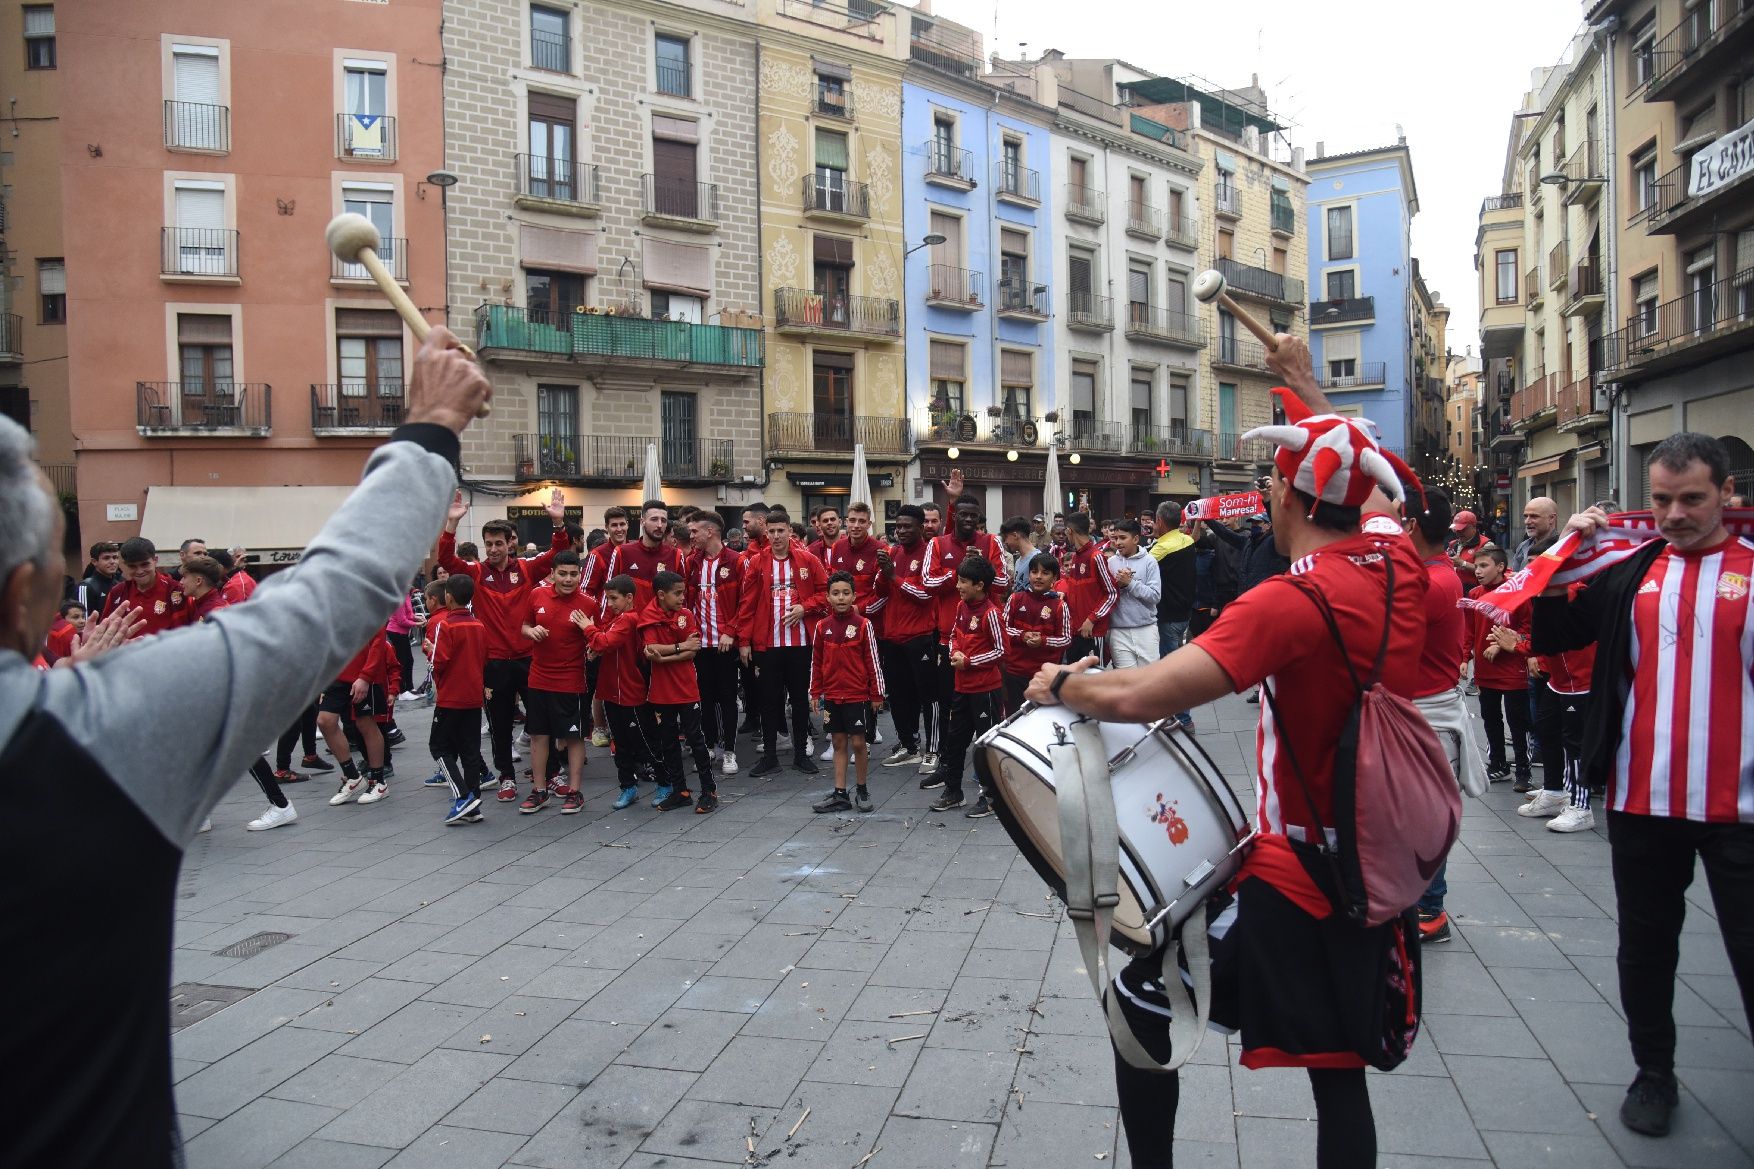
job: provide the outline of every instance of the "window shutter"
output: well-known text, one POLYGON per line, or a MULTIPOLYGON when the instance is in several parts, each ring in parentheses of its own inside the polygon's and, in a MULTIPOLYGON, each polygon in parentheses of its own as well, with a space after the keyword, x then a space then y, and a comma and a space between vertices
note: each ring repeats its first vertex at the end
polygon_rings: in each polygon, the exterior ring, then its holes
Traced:
POLYGON ((818 76, 848 82, 852 81, 852 74, 849 66, 836 62, 832 62, 812 57, 813 70, 818 76))
POLYGON ((175 207, 177 226, 181 228, 220 229, 225 228, 225 195, 223 190, 178 186, 175 190, 175 207))
POLYGON ((54 10, 50 4, 40 6, 28 6, 23 9, 23 36, 28 37, 40 37, 53 36, 55 32, 54 10))
POLYGON ((1128 271, 1128 289, 1129 303, 1148 304, 1150 300, 1149 290, 1150 284, 1150 275, 1148 270, 1136 268, 1128 271))
POLYGON ((962 380, 965 376, 965 346, 951 342, 932 340, 929 344, 929 376, 934 379, 962 380))
POLYGON ((1743 286, 1754 282, 1754 229, 1742 230, 1737 234, 1734 269, 1734 285, 1743 286))
POLYGON ((647 236, 642 238, 645 286, 704 298, 711 296, 713 275, 712 248, 683 244, 647 236))
POLYGON ((1360 334, 1356 332, 1330 333, 1325 334, 1323 345, 1325 359, 1329 361, 1358 360, 1360 351, 1360 334))
POLYGON ((573 124, 576 116, 576 104, 572 99, 533 91, 528 94, 528 103, 529 115, 533 119, 550 123, 573 124))
POLYGON ((1000 232, 1000 252, 1021 256, 1028 255, 1028 238, 1026 233, 1008 228, 1002 228, 1000 232))
POLYGON ((401 338, 403 325, 397 312, 388 310, 336 309, 335 324, 337 334, 359 337, 368 336, 401 338))
POLYGON ((815 166, 844 172, 849 169, 848 161, 849 157, 847 136, 842 133, 818 130, 815 136, 815 166))
POLYGON ((174 46, 172 52, 176 101, 212 105, 221 105, 220 74, 217 50, 210 50, 189 46, 174 46))
POLYGON ((1092 266, 1090 257, 1076 254, 1070 257, 1068 270, 1071 293, 1076 296, 1088 296, 1092 290, 1092 266))
POLYGON ((1130 382, 1132 410, 1150 411, 1151 405, 1152 378, 1148 371, 1134 370, 1130 382))
POLYGON ((669 183, 696 183, 696 147, 691 143, 677 142, 656 138, 653 143, 654 174, 658 180, 669 183))
POLYGON ((1004 349, 1001 353, 1001 383, 1009 385, 1033 385, 1033 352, 1004 349))
POLYGON ((816 233, 813 237, 813 260, 816 265, 845 268, 854 266, 854 255, 853 242, 850 238, 816 233))
POLYGON ((64 260, 38 262, 39 291, 40 295, 65 295, 66 288, 64 260))
POLYGON ((185 313, 178 315, 178 343, 183 344, 210 345, 230 345, 232 338, 232 321, 229 315, 185 313))
POLYGON ((527 225, 520 225, 519 239, 520 265, 525 268, 553 269, 594 275, 597 268, 599 233, 575 231, 527 225))
POLYGON ((687 119, 654 114, 652 121, 652 131, 655 138, 660 138, 675 142, 693 144, 699 142, 699 128, 697 122, 687 119))

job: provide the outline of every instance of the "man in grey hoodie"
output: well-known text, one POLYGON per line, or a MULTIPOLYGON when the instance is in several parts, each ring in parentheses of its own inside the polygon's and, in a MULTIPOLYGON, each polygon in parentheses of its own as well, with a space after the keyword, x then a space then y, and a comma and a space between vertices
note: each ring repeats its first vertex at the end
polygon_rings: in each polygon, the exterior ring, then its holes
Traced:
POLYGON ((37 1087, 29 1106, 10 1109, 1 1165, 170 1167, 182 1164, 171 1089, 168 992, 176 889, 182 856, 204 818, 250 763, 390 615, 442 526, 455 485, 460 434, 491 395, 491 385, 446 329, 436 327, 414 360, 404 424, 369 458, 361 484, 327 522, 297 565, 262 585, 270 603, 228 607, 208 621, 140 640, 66 669, 39 671, 31 665, 60 594, 61 513, 22 428, 0 419, 0 769, 12 794, 0 838, 11 879, 0 884, 0 904, 18 960, 5 963, 0 988, 5 1001, 27 1005, 0 1034, 0 1065, 21 1070, 37 1087), (200 662, 207 682, 198 688, 161 685, 191 662, 200 662), (101 994, 78 993, 101 970, 101 994), (89 928, 100 913, 106 929, 89 928))

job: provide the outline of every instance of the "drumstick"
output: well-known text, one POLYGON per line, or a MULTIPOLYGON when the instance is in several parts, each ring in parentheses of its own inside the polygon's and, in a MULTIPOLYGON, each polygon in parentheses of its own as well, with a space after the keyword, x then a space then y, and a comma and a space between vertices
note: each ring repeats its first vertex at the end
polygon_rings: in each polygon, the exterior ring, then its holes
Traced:
MULTIPOLYGON (((345 212, 331 220, 326 230, 326 240, 332 253, 343 262, 360 264, 365 269, 413 333, 417 341, 424 342, 429 334, 431 326, 381 261, 377 253, 382 241, 377 228, 364 216, 345 212)), ((477 417, 484 418, 491 413, 491 405, 484 402, 477 411, 477 417)), ((474 351, 462 344, 461 349, 467 356, 474 358, 474 351)))
POLYGON ((1235 302, 1228 292, 1225 277, 1218 270, 1206 270, 1196 279, 1193 290, 1196 299, 1204 303, 1215 301, 1237 319, 1262 342, 1268 351, 1277 351, 1278 345, 1276 335, 1235 302))

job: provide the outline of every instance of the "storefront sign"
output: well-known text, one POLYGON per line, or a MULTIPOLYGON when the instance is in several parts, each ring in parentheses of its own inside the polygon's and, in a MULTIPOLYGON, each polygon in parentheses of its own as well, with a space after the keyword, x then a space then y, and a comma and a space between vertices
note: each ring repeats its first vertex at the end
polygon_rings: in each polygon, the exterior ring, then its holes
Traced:
POLYGON ((1688 193, 1689 197, 1698 197, 1709 194, 1754 171, 1754 121, 1750 121, 1738 129, 1723 136, 1694 156, 1691 163, 1688 193))
MULTIPOLYGON (((810 472, 787 471, 787 479, 794 487, 812 489, 835 488, 850 488, 852 478, 850 474, 829 474, 810 472)), ((894 477, 892 473, 882 473, 868 475, 871 488, 892 488, 894 484, 894 477)))

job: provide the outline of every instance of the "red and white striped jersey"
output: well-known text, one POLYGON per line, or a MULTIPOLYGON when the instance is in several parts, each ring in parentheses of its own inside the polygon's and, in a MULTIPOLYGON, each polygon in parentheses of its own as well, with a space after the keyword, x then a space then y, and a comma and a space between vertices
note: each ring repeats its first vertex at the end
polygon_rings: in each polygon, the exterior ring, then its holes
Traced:
POLYGON ((739 553, 724 546, 716 557, 709 557, 701 551, 690 552, 686 562, 689 603, 699 623, 703 648, 717 648, 721 636, 738 637, 737 613, 745 562, 739 553))
POLYGON ((792 541, 784 558, 776 558, 769 548, 745 562, 739 607, 739 646, 745 644, 758 651, 770 648, 808 647, 816 620, 826 613, 825 568, 796 541, 792 541), (804 608, 804 620, 787 626, 784 617, 795 604, 804 608))
POLYGON ((1631 686, 1623 716, 1620 744, 1608 793, 1608 806, 1616 811, 1717 823, 1754 823, 1754 617, 1751 613, 1750 582, 1754 575, 1754 540, 1731 538, 1711 549, 1687 554, 1667 546, 1652 564, 1634 596, 1629 668, 1631 686))

